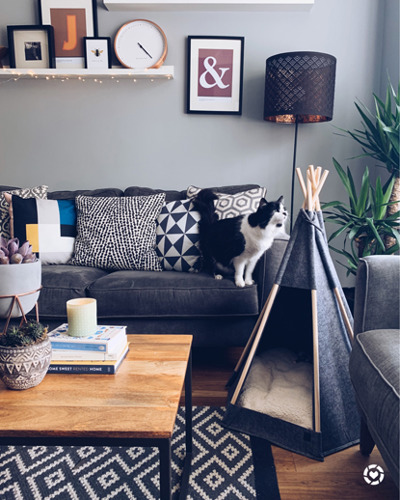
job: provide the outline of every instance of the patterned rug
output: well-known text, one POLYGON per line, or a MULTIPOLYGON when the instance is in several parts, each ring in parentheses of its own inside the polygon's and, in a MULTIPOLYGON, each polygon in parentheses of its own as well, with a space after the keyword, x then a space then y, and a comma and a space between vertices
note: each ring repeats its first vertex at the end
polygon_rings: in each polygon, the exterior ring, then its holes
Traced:
MULTIPOLYGON (((64 447, 48 447, 2 446, 0 450, 0 499, 5 500, 93 500, 121 499, 155 500, 159 499, 159 460, 157 448, 64 447)), ((213 407, 193 407, 193 455, 189 486, 188 500, 237 500, 280 500, 271 448, 267 442, 254 439, 242 434, 229 431, 220 425, 225 408, 213 407)), ((180 408, 172 441, 172 470, 173 500, 179 497, 179 484, 185 450, 185 432, 184 409, 180 408)))

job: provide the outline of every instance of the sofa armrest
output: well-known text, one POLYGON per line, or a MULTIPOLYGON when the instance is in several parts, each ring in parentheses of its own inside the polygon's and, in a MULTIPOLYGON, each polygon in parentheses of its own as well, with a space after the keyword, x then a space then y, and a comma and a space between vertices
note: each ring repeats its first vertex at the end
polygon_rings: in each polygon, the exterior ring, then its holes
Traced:
POLYGON ((354 314, 354 333, 357 334, 364 331, 379 329, 399 329, 399 305, 400 271, 400 256, 379 255, 367 257, 360 259, 356 280, 354 314))
POLYGON ((268 296, 273 284, 287 246, 289 238, 289 236, 285 234, 275 239, 273 245, 264 254, 259 261, 254 273, 253 278, 258 285, 260 311, 268 296))

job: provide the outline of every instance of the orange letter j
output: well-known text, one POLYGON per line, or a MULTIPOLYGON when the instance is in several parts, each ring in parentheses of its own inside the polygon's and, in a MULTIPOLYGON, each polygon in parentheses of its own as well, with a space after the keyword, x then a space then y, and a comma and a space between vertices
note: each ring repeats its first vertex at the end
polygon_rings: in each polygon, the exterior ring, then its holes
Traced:
POLYGON ((76 16, 74 15, 68 15, 66 16, 67 28, 67 40, 63 42, 63 50, 74 50, 77 44, 77 27, 76 16))

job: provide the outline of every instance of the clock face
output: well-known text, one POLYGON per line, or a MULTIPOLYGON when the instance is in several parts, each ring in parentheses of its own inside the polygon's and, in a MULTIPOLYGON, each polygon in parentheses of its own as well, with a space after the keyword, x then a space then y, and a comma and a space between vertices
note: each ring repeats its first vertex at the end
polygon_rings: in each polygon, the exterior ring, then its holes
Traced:
POLYGON ((116 55, 121 64, 126 67, 134 69, 157 68, 162 65, 165 59, 167 51, 167 41, 164 33, 161 28, 154 23, 148 20, 138 19, 125 24, 119 30, 115 38, 114 46, 116 55))

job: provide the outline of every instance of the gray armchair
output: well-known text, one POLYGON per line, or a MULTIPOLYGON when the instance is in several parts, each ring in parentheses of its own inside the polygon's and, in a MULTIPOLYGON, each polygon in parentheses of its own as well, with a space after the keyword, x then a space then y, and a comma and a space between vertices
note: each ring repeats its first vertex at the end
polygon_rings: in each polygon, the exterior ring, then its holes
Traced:
POLYGON ((400 383, 400 326, 399 316, 400 256, 372 256, 361 259, 357 274, 354 311, 354 327, 355 339, 350 359, 350 375, 354 387, 361 418, 360 452, 368 456, 376 444, 395 482, 399 487, 399 405, 400 383))

